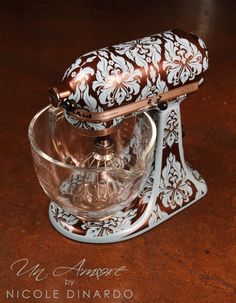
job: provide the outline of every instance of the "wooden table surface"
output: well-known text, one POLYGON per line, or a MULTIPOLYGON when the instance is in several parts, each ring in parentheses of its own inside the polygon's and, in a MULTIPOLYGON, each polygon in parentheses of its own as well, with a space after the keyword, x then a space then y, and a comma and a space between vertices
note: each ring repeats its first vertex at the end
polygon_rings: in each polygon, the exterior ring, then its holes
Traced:
POLYGON ((236 96, 235 92, 236 74, 236 8, 235 1, 204 0, 194 1, 183 0, 179 1, 117 1, 107 0, 59 1, 0 1, 0 29, 1 33, 0 62, 1 71, 0 88, 1 97, 0 128, 1 147, 0 192, 1 214, 0 302, 103 302, 172 303, 193 302, 232 303, 236 302, 236 228, 235 204, 236 140, 236 96), (201 172, 208 184, 208 195, 193 206, 147 233, 132 240, 111 245, 97 245, 77 243, 63 237, 53 229, 48 218, 48 199, 41 189, 36 178, 32 163, 30 147, 27 135, 27 127, 33 115, 48 103, 47 96, 48 85, 60 79, 64 71, 76 57, 88 51, 105 46, 164 31, 173 28, 179 28, 196 33, 204 39, 209 49, 210 67, 204 83, 198 92, 187 99, 182 105, 182 116, 186 134, 184 141, 186 159, 201 172), (122 291, 130 288, 134 294, 132 300, 121 298, 79 300, 75 298, 46 299, 45 295, 40 299, 6 299, 6 290, 48 290, 48 296, 56 289, 62 292, 68 287, 62 277, 54 278, 50 274, 57 266, 73 266, 85 258, 87 268, 126 266, 128 270, 117 277, 111 276, 98 280, 94 277, 77 277, 71 289, 112 290, 116 289, 122 291), (23 258, 29 259, 29 268, 38 264, 47 271, 48 277, 41 281, 35 281, 35 276, 27 274, 16 276, 17 267, 10 269, 11 263, 23 258))

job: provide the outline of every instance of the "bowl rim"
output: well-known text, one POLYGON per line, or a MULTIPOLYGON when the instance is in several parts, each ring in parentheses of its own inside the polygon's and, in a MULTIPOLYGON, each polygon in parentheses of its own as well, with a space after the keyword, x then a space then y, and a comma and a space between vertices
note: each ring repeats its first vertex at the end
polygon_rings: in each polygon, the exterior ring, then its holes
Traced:
MULTIPOLYGON (((49 105, 40 110, 32 119, 29 124, 28 131, 28 137, 31 145, 31 149, 32 149, 41 157, 47 161, 57 166, 75 171, 98 171, 111 170, 115 170, 114 168, 110 167, 105 167, 107 168, 101 167, 97 168, 81 167, 76 166, 62 162, 53 158, 44 152, 38 145, 35 140, 33 133, 34 126, 36 122, 43 113, 53 107, 53 106, 49 104, 49 105)), ((142 157, 151 149, 154 144, 156 140, 157 132, 156 125, 154 121, 151 117, 147 112, 145 112, 141 114, 143 114, 147 117, 150 124, 151 125, 152 133, 151 139, 142 156, 142 157)))

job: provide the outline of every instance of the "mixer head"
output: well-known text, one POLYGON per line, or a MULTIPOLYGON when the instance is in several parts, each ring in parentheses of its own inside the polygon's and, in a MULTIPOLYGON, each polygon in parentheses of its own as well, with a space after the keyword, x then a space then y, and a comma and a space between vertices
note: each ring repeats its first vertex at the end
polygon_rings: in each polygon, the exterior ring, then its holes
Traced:
POLYGON ((168 107, 168 102, 196 91, 203 80, 203 75, 208 67, 208 52, 203 41, 195 35, 179 30, 172 30, 120 44, 90 52, 78 58, 66 71, 63 78, 62 84, 49 90, 49 99, 54 106, 59 106, 65 108, 65 118, 73 125, 79 128, 85 136, 107 136, 116 130, 117 125, 126 117, 152 109, 164 109, 168 107))

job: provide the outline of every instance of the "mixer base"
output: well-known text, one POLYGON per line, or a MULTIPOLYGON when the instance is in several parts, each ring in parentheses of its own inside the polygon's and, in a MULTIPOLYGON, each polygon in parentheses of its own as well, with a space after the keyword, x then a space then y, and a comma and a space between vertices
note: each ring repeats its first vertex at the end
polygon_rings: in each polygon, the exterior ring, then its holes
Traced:
MULTIPOLYGON (((138 208, 133 208, 129 210, 120 211, 114 216, 102 221, 82 221, 75 216, 65 211, 59 206, 55 202, 51 201, 49 207, 49 217, 54 228, 64 236, 70 239, 81 242, 92 243, 112 243, 127 240, 138 236, 157 226, 190 206, 198 200, 199 198, 192 201, 184 206, 169 214, 162 211, 158 206, 151 210, 152 211, 146 210, 147 213, 142 215, 147 219, 140 223, 137 218, 139 213, 144 211, 142 203, 138 208)), ((206 194, 206 189, 205 191, 201 197, 206 194)))
POLYGON ((54 202, 50 202, 49 212, 49 216, 53 225, 60 233, 69 238, 78 241, 92 243, 109 243, 123 241, 137 236, 155 227, 191 205, 197 201, 205 195, 207 191, 206 183, 199 173, 195 170, 186 162, 184 158, 182 138, 182 128, 180 116, 179 102, 175 102, 163 112, 156 111, 153 118, 158 126, 155 155, 149 175, 144 185, 140 194, 135 200, 132 207, 124 209, 118 212, 113 216, 101 221, 84 221, 65 211, 54 202))

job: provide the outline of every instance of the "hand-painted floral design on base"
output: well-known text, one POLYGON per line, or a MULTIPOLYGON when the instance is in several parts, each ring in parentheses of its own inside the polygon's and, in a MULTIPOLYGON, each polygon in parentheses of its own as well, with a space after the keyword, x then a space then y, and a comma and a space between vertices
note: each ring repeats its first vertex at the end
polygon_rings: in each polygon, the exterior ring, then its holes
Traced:
POLYGON ((160 183, 160 198, 164 207, 174 209, 178 206, 182 207, 184 203, 187 203, 193 192, 192 187, 190 181, 186 177, 186 173, 183 168, 180 162, 176 160, 176 156, 174 154, 170 153, 166 161, 166 166, 163 168, 160 183))
POLYGON ((168 213, 164 212, 166 211, 161 210, 158 204, 157 203, 154 209, 153 209, 149 218, 148 225, 149 223, 149 227, 150 226, 156 225, 159 221, 163 221, 168 218, 168 213))
POLYGON ((66 211, 54 202, 51 202, 50 206, 50 210, 56 222, 62 226, 62 227, 70 232, 73 232, 73 226, 78 223, 79 219, 75 216, 66 211))
POLYGON ((131 226, 131 222, 133 218, 137 215, 137 209, 132 209, 128 211, 119 211, 115 216, 101 221, 91 222, 84 222, 81 226, 82 229, 86 231, 85 235, 87 236, 96 237, 100 237, 108 235, 127 229, 131 226))

